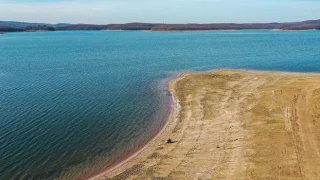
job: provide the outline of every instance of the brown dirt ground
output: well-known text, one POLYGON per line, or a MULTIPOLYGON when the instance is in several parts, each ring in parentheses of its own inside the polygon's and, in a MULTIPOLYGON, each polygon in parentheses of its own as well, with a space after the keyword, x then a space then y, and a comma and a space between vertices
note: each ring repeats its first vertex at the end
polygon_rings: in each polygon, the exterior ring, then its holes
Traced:
POLYGON ((181 77, 171 82, 169 88, 174 96, 173 112, 164 131, 144 148, 140 153, 122 165, 95 179, 181 179, 250 180, 320 180, 320 75, 310 74, 298 74, 266 72, 229 71, 224 70, 210 72, 185 74, 181 77), (165 144, 169 137, 175 142, 171 144, 165 144))

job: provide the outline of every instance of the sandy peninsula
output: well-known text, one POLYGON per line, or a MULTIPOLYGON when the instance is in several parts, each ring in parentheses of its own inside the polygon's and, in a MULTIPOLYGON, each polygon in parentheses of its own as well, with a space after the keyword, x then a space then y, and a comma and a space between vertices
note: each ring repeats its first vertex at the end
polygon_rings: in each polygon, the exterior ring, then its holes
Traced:
POLYGON ((183 74, 180 78, 170 81, 169 89, 173 96, 174 101, 170 118, 162 131, 148 144, 141 150, 119 165, 92 179, 109 179, 198 179, 233 180, 251 179, 258 180, 316 180, 320 179, 320 75, 310 74, 266 72, 255 72, 223 70, 211 71, 213 72, 183 74), (168 138, 173 139, 173 143, 167 143, 168 138))

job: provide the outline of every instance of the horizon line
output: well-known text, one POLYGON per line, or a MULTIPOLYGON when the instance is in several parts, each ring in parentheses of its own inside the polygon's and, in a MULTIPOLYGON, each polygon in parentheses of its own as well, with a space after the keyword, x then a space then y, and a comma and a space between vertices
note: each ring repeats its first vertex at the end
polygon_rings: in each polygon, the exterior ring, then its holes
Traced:
POLYGON ((265 24, 284 23, 292 23, 301 22, 316 21, 320 21, 320 19, 308 19, 310 20, 292 21, 283 21, 265 22, 240 22, 242 23, 236 22, 222 22, 202 23, 196 22, 198 23, 193 22, 187 23, 169 23, 161 22, 163 23, 157 22, 150 22, 136 21, 121 23, 107 23, 101 24, 87 23, 83 22, 77 23, 59 22, 55 23, 39 22, 33 21, 25 21, 7 20, 0 20, 0 22, 4 22, 23 23, 41 24, 52 25, 62 24, 79 25, 102 25, 121 24, 133 24, 137 23, 144 24, 265 24))

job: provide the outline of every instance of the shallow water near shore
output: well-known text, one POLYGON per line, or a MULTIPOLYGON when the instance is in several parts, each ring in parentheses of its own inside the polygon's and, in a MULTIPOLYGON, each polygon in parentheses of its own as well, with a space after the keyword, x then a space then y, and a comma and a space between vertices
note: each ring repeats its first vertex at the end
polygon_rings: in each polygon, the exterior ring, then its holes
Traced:
POLYGON ((252 31, 181 32, 152 32, 130 31, 115 32, 97 31, 80 31, 78 32, 56 32, 12 33, 0 35, 0 179, 51 179, 64 177, 70 179, 84 179, 100 172, 138 149, 155 135, 164 124, 170 110, 170 98, 165 86, 166 80, 184 71, 201 71, 220 68, 299 72, 320 72, 320 31, 294 32, 252 31))

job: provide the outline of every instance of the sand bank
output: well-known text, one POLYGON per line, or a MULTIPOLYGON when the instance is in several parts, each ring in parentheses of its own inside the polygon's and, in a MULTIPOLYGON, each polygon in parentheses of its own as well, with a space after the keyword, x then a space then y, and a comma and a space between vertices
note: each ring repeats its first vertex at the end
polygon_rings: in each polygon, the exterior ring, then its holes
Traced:
POLYGON ((232 71, 225 70, 202 73, 183 74, 180 78, 170 81, 169 89, 173 96, 174 101, 170 117, 165 127, 154 139, 138 152, 120 164, 92 179, 231 179, 304 179, 313 180, 320 179, 320 75, 310 74, 262 72, 232 71), (166 144, 168 138, 172 139, 174 143, 166 144))

